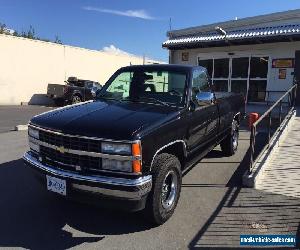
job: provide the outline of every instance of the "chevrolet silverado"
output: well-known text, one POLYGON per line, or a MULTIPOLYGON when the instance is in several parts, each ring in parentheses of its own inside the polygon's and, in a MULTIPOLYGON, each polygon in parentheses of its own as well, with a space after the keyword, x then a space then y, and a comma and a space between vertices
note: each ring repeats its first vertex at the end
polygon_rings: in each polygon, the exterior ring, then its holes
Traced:
POLYGON ((124 67, 115 72, 101 90, 97 92, 96 100, 70 105, 35 116, 30 120, 28 133, 30 150, 23 157, 25 164, 31 168, 49 191, 85 202, 93 201, 105 206, 113 206, 119 209, 127 209, 134 211, 145 209, 146 217, 156 224, 162 224, 171 217, 177 205, 181 189, 182 173, 193 166, 219 143, 226 156, 234 155, 238 147, 239 124, 244 115, 245 109, 243 96, 235 93, 215 92, 205 68, 197 66, 169 65, 142 65, 124 67))

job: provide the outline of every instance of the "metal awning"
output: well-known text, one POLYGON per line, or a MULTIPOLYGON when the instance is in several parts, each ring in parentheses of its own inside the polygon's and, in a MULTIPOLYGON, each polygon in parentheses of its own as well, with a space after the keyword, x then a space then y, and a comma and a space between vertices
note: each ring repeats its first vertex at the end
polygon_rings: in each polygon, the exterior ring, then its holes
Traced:
POLYGON ((300 24, 293 24, 291 25, 285 25, 269 27, 262 27, 236 30, 226 31, 228 33, 225 35, 221 35, 216 32, 207 33, 205 34, 176 37, 170 38, 164 42, 162 46, 168 48, 173 49, 188 48, 204 47, 223 46, 233 45, 248 44, 254 44, 268 42, 276 42, 287 41, 300 40, 300 24))

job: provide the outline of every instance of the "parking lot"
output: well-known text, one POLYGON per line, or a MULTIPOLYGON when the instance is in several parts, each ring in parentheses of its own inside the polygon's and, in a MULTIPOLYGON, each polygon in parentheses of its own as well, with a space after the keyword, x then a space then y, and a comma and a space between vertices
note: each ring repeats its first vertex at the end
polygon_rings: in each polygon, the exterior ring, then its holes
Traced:
POLYGON ((31 106, 33 105, 27 106, 28 105, 22 106, 17 106, 12 105, 8 106, 0 106, 0 133, 6 132, 14 130, 15 126, 18 125, 23 125, 27 124, 31 117, 40 113, 48 111, 54 108, 53 107, 39 106, 31 106))
MULTIPOLYGON (((73 247, 80 249, 184 249, 189 248, 216 249, 223 249, 239 247, 239 234, 244 233, 281 233, 294 232, 299 234, 300 208, 300 203, 299 199, 266 193, 241 187, 241 175, 246 169, 245 159, 249 144, 249 132, 243 129, 240 134, 239 151, 232 157, 224 157, 218 147, 192 169, 184 174, 182 191, 178 206, 173 216, 163 226, 153 227, 145 220, 143 213, 128 213, 117 211, 105 210, 94 206, 67 201, 45 191, 32 175, 28 168, 24 166, 21 159, 22 155, 27 149, 27 131, 0 133, 0 184, 1 194, 0 205, 1 209, 0 220, 0 247, 39 249, 63 249, 73 247)), ((30 112, 26 114, 23 111, 23 116, 30 116, 30 112)))

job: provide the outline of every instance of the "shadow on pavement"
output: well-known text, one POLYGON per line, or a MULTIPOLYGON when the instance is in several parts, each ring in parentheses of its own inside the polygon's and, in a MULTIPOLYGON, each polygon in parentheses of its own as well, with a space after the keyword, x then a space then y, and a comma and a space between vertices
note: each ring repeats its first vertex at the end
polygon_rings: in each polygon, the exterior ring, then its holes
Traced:
POLYGON ((149 228, 146 221, 142 219, 142 214, 132 214, 119 211, 116 213, 93 206, 85 205, 60 199, 41 188, 40 184, 23 164, 22 160, 16 160, 0 165, 0 186, 1 194, 0 205, 1 209, 0 220, 0 247, 22 247, 30 249, 64 249, 76 246, 86 242, 97 242, 103 239, 105 235, 114 235, 125 234, 145 230, 149 228))
MULTIPOLYGON (((190 242, 188 247, 191 249, 241 249, 239 240, 241 234, 298 234, 299 240, 300 222, 300 199, 264 192, 253 189, 242 187, 242 175, 247 169, 249 158, 249 148, 243 159, 227 184, 227 191, 218 205, 206 222, 190 242)), ((275 249, 292 249, 283 247, 275 249)), ((265 249, 274 249, 274 247, 270 247, 265 249)))

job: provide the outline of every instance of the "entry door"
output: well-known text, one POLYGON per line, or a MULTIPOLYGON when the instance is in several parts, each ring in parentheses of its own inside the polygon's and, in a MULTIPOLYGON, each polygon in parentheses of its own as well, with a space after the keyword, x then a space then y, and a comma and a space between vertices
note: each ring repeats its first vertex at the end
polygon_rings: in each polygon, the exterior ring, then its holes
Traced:
POLYGON ((256 57, 254 56, 250 58, 250 67, 248 95, 248 101, 253 102, 264 102, 266 98, 266 92, 267 82, 269 57, 256 57))
POLYGON ((250 62, 250 58, 248 57, 237 57, 231 59, 231 71, 230 88, 231 92, 243 94, 245 98, 247 98, 248 84, 249 66, 250 62))

